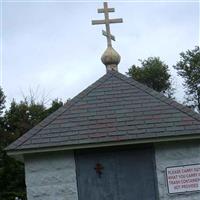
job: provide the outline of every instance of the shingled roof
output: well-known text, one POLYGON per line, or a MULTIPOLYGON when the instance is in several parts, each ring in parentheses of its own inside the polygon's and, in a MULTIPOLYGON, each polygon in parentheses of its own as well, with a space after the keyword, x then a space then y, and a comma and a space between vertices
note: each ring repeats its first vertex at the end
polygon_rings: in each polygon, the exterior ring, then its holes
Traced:
POLYGON ((8 152, 12 152, 28 150, 68 146, 74 148, 90 144, 94 146, 111 142, 117 144, 123 141, 137 141, 145 139, 151 139, 151 141, 157 138, 175 138, 178 136, 200 136, 200 116, 196 113, 159 93, 115 71, 110 71, 78 95, 21 137, 7 147, 8 152))

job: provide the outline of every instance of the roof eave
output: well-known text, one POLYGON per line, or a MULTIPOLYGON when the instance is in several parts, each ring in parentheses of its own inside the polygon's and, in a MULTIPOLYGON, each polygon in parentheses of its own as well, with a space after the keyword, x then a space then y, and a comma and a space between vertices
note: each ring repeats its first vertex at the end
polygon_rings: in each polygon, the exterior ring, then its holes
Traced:
POLYGON ((90 144, 69 145, 65 146, 59 146, 40 148, 27 149, 17 150, 8 150, 7 153, 8 155, 13 157, 17 157, 21 158, 24 154, 41 153, 49 152, 62 151, 73 150, 82 149, 95 148, 104 147, 119 146, 135 144, 140 144, 155 143, 166 142, 181 141, 185 141, 185 140, 189 141, 193 140, 200 139, 200 134, 198 135, 189 135, 191 136, 186 135, 178 136, 173 136, 175 137, 170 136, 159 138, 148 138, 129 140, 119 141, 115 142, 115 141, 110 142, 106 142, 90 144))

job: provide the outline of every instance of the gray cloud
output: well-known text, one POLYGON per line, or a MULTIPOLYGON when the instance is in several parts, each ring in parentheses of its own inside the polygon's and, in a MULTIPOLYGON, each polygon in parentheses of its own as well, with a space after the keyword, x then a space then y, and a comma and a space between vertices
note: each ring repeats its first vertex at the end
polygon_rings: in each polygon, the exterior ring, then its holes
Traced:
MULTIPOLYGON (((105 73, 105 68, 101 62, 100 57, 106 46, 106 40, 101 34, 102 26, 91 26, 91 19, 100 19, 104 17, 95 10, 103 5, 100 3, 53 3, 7 2, 3 2, 3 31, 3 88, 7 96, 9 102, 12 98, 21 99, 21 90, 25 92, 30 88, 36 88, 39 84, 41 89, 46 91, 52 99, 59 97, 65 100, 74 96, 105 73)), ((111 17, 121 17, 125 20, 123 24, 112 25, 111 29, 117 40, 113 45, 121 55, 122 59, 119 68, 120 72, 125 73, 132 64, 138 64, 138 59, 144 59, 150 56, 158 56, 170 66, 176 63, 179 58, 179 53, 188 49, 192 49, 199 41, 199 8, 198 3, 193 2, 181 3, 130 3, 114 2, 109 5, 116 8, 116 13, 111 14, 111 17)), ((180 89, 177 94, 177 98, 181 100, 184 92, 180 89)), ((171 69, 173 76, 177 76, 172 68, 171 69)), ((180 87, 180 79, 175 83, 180 87)))

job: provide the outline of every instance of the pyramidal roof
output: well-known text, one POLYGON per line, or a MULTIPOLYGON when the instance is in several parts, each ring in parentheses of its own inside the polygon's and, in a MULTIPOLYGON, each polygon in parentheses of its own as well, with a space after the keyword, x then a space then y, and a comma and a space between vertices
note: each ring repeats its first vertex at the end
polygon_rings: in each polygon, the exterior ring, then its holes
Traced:
POLYGON ((159 93, 139 83, 131 78, 128 78, 116 71, 108 71, 106 74, 74 98, 33 128, 6 148, 7 152, 20 152, 41 151, 45 149, 66 148, 71 149, 112 145, 116 145, 134 142, 139 143, 172 140, 179 138, 200 137, 200 116, 196 113, 159 93))

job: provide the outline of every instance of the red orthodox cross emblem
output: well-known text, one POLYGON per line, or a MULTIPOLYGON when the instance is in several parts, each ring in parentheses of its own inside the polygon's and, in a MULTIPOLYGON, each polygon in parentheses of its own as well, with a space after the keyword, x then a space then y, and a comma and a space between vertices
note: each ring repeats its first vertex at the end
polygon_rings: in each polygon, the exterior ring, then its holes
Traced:
POLYGON ((102 174, 102 170, 105 168, 99 163, 97 163, 94 169, 97 171, 95 172, 99 175, 99 179, 100 178, 102 174))

